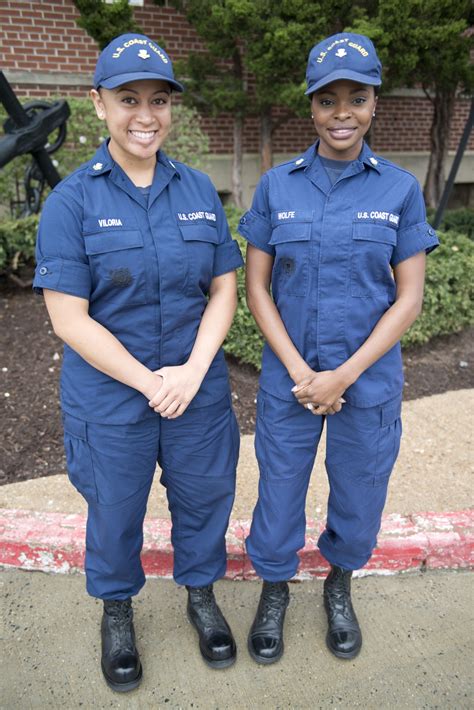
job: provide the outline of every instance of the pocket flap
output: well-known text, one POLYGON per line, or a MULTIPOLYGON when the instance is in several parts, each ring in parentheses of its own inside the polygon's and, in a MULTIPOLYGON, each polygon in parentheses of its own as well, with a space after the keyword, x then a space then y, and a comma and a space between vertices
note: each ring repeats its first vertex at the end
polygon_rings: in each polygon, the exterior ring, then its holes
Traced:
POLYGON ((142 233, 138 230, 121 230, 119 231, 109 231, 85 236, 85 250, 87 255, 92 255, 132 248, 143 247, 144 243, 142 233))
POLYGON ((395 402, 391 402, 386 405, 382 406, 381 417, 381 426, 384 427, 388 426, 397 420, 401 415, 401 400, 397 399, 395 402))
POLYGON ((274 228, 269 243, 271 245, 290 242, 309 241, 311 233, 311 222, 292 222, 281 224, 274 228))
POLYGON ((179 225, 179 227, 183 240, 188 241, 198 241, 216 244, 220 243, 216 227, 206 223, 199 223, 201 224, 179 225))
POLYGON ((63 427, 65 432, 77 438, 87 441, 87 423, 84 421, 76 418, 69 414, 64 412, 62 416, 63 420, 63 427))
POLYGON ((360 222, 353 224, 353 229, 352 236, 354 240, 359 240, 379 242, 389 244, 395 246, 397 242, 397 237, 396 230, 383 225, 360 222))

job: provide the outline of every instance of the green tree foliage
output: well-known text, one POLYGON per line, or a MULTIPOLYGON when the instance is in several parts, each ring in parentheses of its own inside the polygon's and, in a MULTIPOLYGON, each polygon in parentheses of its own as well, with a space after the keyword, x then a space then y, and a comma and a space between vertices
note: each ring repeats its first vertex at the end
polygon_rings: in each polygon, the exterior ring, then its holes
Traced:
POLYGON ((133 15, 133 8, 129 5, 128 0, 116 0, 113 4, 108 4, 101 0, 74 0, 75 5, 81 14, 80 18, 77 20, 77 24, 82 28, 96 41, 101 50, 115 37, 125 33, 134 32, 142 32, 141 28, 136 24, 133 15))
POLYGON ((461 90, 468 92, 474 89, 474 68, 470 60, 470 52, 473 46, 473 35, 467 30, 474 20, 474 7, 471 0, 378 0, 371 4, 370 10, 362 8, 352 26, 354 30, 370 36, 375 42, 384 66, 385 88, 421 85, 433 106, 434 112, 430 134, 431 144, 430 160, 424 189, 425 199, 429 206, 436 207, 440 199, 445 179, 445 169, 451 120, 454 114, 456 94, 461 90))

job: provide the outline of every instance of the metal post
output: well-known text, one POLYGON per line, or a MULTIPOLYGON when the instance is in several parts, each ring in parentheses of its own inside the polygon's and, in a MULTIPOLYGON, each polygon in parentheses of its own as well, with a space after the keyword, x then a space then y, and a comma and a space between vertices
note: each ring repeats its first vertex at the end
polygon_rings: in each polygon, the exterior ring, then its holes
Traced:
POLYGON ((448 178, 446 182, 440 202, 438 206, 434 220, 433 226, 436 230, 441 222, 441 221, 450 196, 456 175, 465 150, 467 145, 474 122, 474 97, 471 101, 471 106, 469 115, 454 158, 448 178))

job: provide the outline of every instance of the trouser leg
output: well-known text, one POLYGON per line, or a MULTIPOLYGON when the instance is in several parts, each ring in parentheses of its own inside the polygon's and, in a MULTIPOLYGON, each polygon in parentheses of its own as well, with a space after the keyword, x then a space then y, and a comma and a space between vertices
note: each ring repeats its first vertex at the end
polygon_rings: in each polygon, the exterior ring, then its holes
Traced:
POLYGON ((366 565, 376 544, 390 476, 399 451, 401 432, 400 410, 402 397, 398 397, 380 406, 362 409, 345 404, 340 413, 327 418, 327 448, 326 465, 330 488, 326 529, 319 538, 318 545, 325 558, 332 564, 348 570, 354 570, 366 565))
POLYGON ((297 571, 299 560, 297 551, 304 547, 306 522, 305 504, 309 480, 323 426, 323 417, 315 416, 296 402, 285 402, 260 391, 258 397, 255 447, 260 472, 258 501, 254 511, 250 534, 246 542, 248 554, 258 575, 267 581, 276 582, 290 579, 297 571))
POLYGON ((235 494, 235 478, 239 447, 239 430, 228 396, 221 401, 211 406, 187 410, 179 419, 163 421, 160 454, 160 462, 163 472, 161 481, 166 488, 169 507, 172 519, 172 542, 174 550, 174 577, 177 583, 193 587, 210 585, 226 573, 226 552, 225 537, 235 494))
POLYGON ((65 443, 69 477, 88 503, 88 512, 85 567, 88 593, 93 596, 105 599, 126 599, 138 593, 145 581, 140 556, 143 540, 143 521, 157 457, 160 425, 158 418, 129 425, 102 425, 87 423, 65 414, 64 420, 65 443))

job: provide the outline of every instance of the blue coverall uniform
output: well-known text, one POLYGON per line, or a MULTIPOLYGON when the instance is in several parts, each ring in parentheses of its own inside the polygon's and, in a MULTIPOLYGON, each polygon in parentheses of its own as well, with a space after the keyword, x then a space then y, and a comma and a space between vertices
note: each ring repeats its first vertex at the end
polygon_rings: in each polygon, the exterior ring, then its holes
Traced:
MULTIPOLYGON (((316 371, 333 370, 346 361, 364 342, 382 316, 395 301, 396 288, 391 267, 421 251, 430 252, 438 243, 434 230, 427 224, 424 204, 419 184, 409 172, 373 154, 365 142, 358 160, 352 161, 333 185, 317 154, 317 142, 305 154, 266 173, 257 187, 251 209, 240 219, 239 232, 255 247, 274 257, 271 285, 273 298, 288 334, 307 364, 316 371)), ((346 402, 339 413, 327 418, 327 451, 326 466, 330 487, 326 528, 319 540, 320 551, 330 563, 349 569, 357 569, 367 562, 376 543, 390 475, 398 453, 401 433, 400 414, 403 376, 400 346, 399 342, 363 373, 344 395, 346 402)), ((246 547, 258 575, 269 581, 287 580, 297 572, 298 560, 297 551, 304 546, 306 492, 325 418, 316 416, 299 404, 290 389, 295 385, 282 363, 266 343, 264 350, 257 407, 256 450, 260 470, 259 495, 246 547)))
MULTIPOLYGON (((211 279, 243 265, 237 242, 232 240, 218 195, 207 176, 180 163, 170 161, 161 150, 157 156, 157 166, 149 195, 137 188, 110 155, 105 142, 91 160, 58 185, 45 202, 39 227, 34 288, 54 290, 89 300, 89 315, 113 334, 135 358, 152 370, 183 364, 189 358, 208 298, 211 279)), ((106 599, 124 599, 136 594, 145 582, 140 556, 143 539, 142 525, 157 460, 162 468, 173 524, 174 574, 177 583, 193 586, 208 585, 223 575, 226 567, 225 534, 234 497, 239 434, 231 403, 227 370, 222 350, 218 352, 193 400, 183 415, 175 420, 162 419, 138 391, 121 383, 91 366, 66 344, 61 379, 61 404, 63 412, 68 472, 71 480, 88 502, 86 557, 87 589, 91 595, 106 599)))

